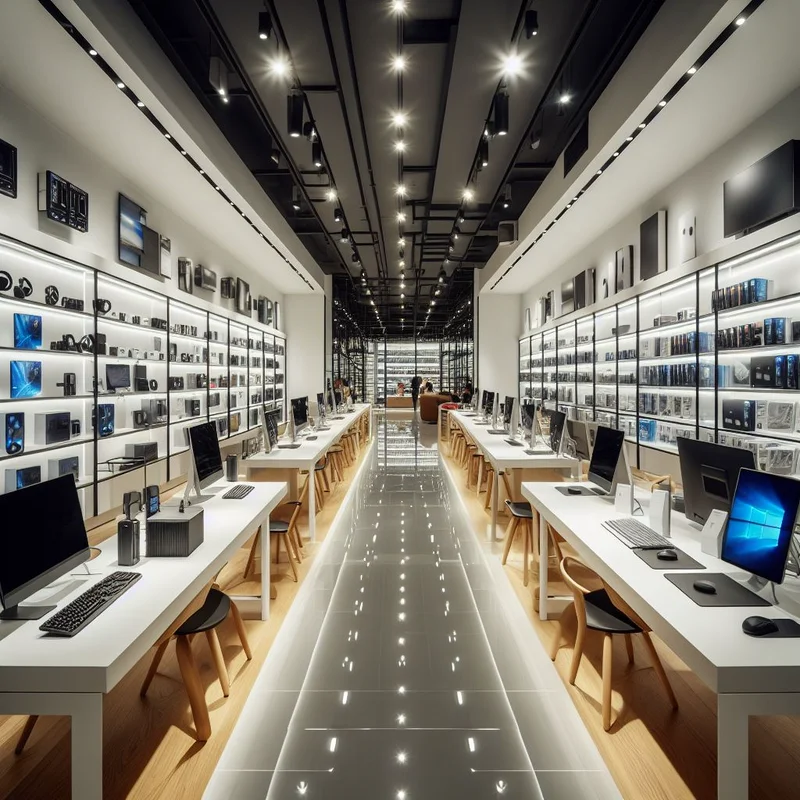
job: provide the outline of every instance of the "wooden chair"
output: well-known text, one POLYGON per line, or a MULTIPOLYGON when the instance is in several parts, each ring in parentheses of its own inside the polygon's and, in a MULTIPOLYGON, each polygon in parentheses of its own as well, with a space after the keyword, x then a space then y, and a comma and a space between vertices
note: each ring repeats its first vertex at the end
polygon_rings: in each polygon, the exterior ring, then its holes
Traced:
POLYGON ((178 663, 190 703, 198 741, 207 741, 211 734, 211 726, 203 687, 192 654, 192 641, 196 635, 203 633, 207 639, 223 693, 226 698, 230 693, 230 682, 216 630, 229 616, 233 617, 240 640, 247 659, 251 661, 252 657, 243 621, 236 604, 214 583, 209 588, 201 605, 187 617, 185 612, 179 617, 178 624, 170 627, 156 644, 156 651, 141 688, 140 695, 145 696, 170 641, 175 638, 178 663))
POLYGON ((332 446, 328 449, 327 454, 331 467, 332 477, 335 484, 344 481, 344 474, 345 464, 343 447, 337 444, 332 446))
POLYGON ((538 516, 533 510, 530 503, 526 501, 518 501, 509 499, 513 496, 507 473, 503 472, 502 479, 508 499, 504 500, 512 519, 506 534, 506 540, 501 563, 505 565, 513 543, 519 528, 523 527, 523 549, 524 555, 523 582, 526 587, 529 582, 529 554, 533 552, 538 553, 538 548, 535 547, 533 538, 534 524, 534 519, 538 520, 538 516))
MULTIPOLYGON (((604 635, 602 662, 602 714, 604 730, 609 731, 611 723, 612 640, 615 635, 624 635, 629 662, 633 663, 634 657, 632 635, 641 635, 657 675, 674 709, 678 707, 677 700, 660 659, 649 635, 650 629, 632 609, 603 581, 603 588, 592 591, 577 581, 571 572, 574 567, 589 568, 577 559, 567 555, 560 561, 560 568, 563 579, 573 594, 577 626, 577 632, 569 675, 569 683, 574 686, 582 656, 585 636, 587 629, 600 632, 604 635)), ((561 634, 559 622, 559 630, 556 640, 556 646, 550 657, 555 658, 561 634)))
MULTIPOLYGON (((280 550, 280 543, 283 539, 294 581, 297 582, 298 576, 294 562, 302 563, 301 550, 303 546, 302 540, 297 523, 309 489, 310 478, 306 479, 297 501, 289 501, 280 505, 270 517, 269 526, 269 533, 276 538, 276 550, 275 563, 279 564, 280 550), (275 513, 290 511, 291 515, 289 521, 275 518, 275 513)), ((259 528, 253 540, 245 567, 244 577, 246 580, 254 568, 256 556, 260 546, 261 528, 259 528)))

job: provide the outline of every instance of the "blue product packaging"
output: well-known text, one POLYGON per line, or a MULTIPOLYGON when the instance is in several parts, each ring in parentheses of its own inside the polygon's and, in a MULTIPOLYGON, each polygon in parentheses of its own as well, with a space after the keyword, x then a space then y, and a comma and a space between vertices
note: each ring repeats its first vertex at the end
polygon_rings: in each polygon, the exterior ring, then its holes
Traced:
POLYGON ((781 389, 785 387, 784 377, 785 373, 785 356, 775 356, 775 388, 781 389))
POLYGON ((795 354, 791 354, 786 357, 786 387, 789 389, 798 389, 798 356, 795 354))
POLYGON ((775 329, 774 322, 773 318, 768 318, 764 320, 764 327, 765 345, 771 345, 775 344, 774 337, 775 333, 775 329))
POLYGON ((639 420, 639 441, 650 442, 654 441, 655 436, 656 424, 656 420, 639 420))
POLYGON ((774 328, 775 344, 784 344, 786 341, 786 318, 776 318, 774 321, 774 328))
POLYGON ((753 302, 765 302, 768 298, 768 283, 767 279, 761 278, 750 279, 751 291, 751 295, 753 299, 753 302))

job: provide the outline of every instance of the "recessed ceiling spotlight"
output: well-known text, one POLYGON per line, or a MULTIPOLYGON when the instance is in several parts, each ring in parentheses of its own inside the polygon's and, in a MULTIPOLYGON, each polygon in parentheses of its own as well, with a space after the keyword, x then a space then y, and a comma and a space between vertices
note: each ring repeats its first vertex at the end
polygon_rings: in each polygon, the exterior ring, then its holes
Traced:
POLYGON ((335 189, 331 188, 327 190, 326 196, 327 200, 332 202, 336 200, 337 198, 337 193, 335 189))
POLYGON ((401 153, 405 152, 406 146, 405 142, 402 140, 397 140, 394 144, 394 150, 401 153))
POLYGON ((166 139, 171 139, 171 136, 168 132, 164 134, 166 139))
POLYGON ((145 106, 144 102, 140 101, 137 101, 137 107, 142 108, 146 107, 145 106))
POLYGON ((602 174, 603 170, 601 169, 599 170, 598 170, 596 174, 598 175, 598 176, 602 174))
POLYGON ((632 142, 633 140, 633 136, 628 136, 626 140, 628 142, 632 142))
POLYGON ((116 84, 118 89, 125 89, 125 84, 121 81, 116 84))
POLYGON ((401 299, 404 299, 405 297, 405 295, 402 291, 400 295, 401 299))
POLYGON ((312 161, 315 167, 320 168, 323 166, 323 159, 321 143, 318 141, 314 141, 312 145, 312 161))
POLYGON ((568 104, 571 100, 571 95, 568 93, 564 93, 560 95, 559 99, 559 103, 564 104, 568 104))
POLYGON ((697 70, 697 66, 691 66, 687 72, 687 74, 691 76, 692 75, 696 74, 697 70))
POLYGON ((647 123, 643 122, 638 127, 640 130, 645 128, 647 123))
POLYGON ((267 11, 259 12, 258 27, 258 35, 261 40, 267 40, 272 33, 273 28, 271 14, 267 11))
POLYGON ((663 108, 664 107, 667 105, 667 101, 665 100, 661 100, 658 105, 663 108))
POLYGON ((97 56, 98 54, 96 50, 92 48, 93 49, 89 49, 89 55, 93 57, 97 56))
POLYGON ((393 11, 397 13, 403 13, 406 9, 406 0, 392 0, 391 6, 393 11))
POLYGON ((395 127, 401 128, 405 126, 407 122, 407 114, 401 111, 396 111, 392 116, 392 121, 395 127))
POLYGON ((401 72, 403 71, 406 65, 406 61, 403 55, 398 55, 393 58, 392 65, 396 71, 401 72))
POLYGON ((397 212, 397 221, 400 222, 404 222, 406 221, 406 217, 405 213, 401 212, 397 212))
POLYGON ((465 202, 471 202, 474 198, 474 192, 471 188, 467 187, 462 191, 462 197, 465 202))
POLYGON ((398 184, 395 189, 395 193, 397 196, 404 197, 406 194, 406 187, 402 184, 398 184))
POLYGON ((745 23, 747 19, 745 16, 740 16, 740 17, 736 19, 735 24, 740 27, 745 24, 745 23))
MULTIPOLYGON (((405 266, 405 261, 401 259, 398 265, 402 268, 406 267, 405 266)), ((404 277, 404 271, 401 272, 401 277, 404 277)))
POLYGON ((290 70, 290 63, 288 59, 285 55, 279 53, 268 62, 268 69, 273 76, 283 78, 289 74, 290 70))
POLYGON ((615 158, 619 157, 620 153, 618 152, 614 152, 613 157, 615 158))
POLYGON ((400 248, 404 248, 405 244, 405 240, 404 238, 400 238, 398 241, 398 245, 400 248))

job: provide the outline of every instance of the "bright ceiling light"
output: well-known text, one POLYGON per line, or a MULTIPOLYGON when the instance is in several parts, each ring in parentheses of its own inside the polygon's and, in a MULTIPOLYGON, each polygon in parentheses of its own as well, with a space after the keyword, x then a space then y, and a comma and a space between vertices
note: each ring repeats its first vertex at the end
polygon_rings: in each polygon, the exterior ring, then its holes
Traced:
POLYGON ((396 757, 398 763, 401 764, 406 764, 407 760, 407 754, 404 752, 399 752, 396 757))
POLYGON ((571 95, 567 93, 563 93, 559 98, 559 102, 562 104, 567 104, 569 103, 571 99, 571 95))
POLYGON ((94 57, 98 54, 96 50, 95 49, 91 49, 88 51, 90 56, 94 57))
POLYGON ((391 6, 393 11, 397 13, 403 13, 406 9, 406 0, 392 0, 391 6))
POLYGON ((404 238, 400 238, 398 241, 398 246, 402 248, 405 246, 405 240, 404 238))
POLYGON ((142 108, 146 107, 145 106, 144 102, 140 101, 137 101, 137 107, 142 108))
POLYGON ((269 70, 275 77, 285 77, 289 74, 290 66, 288 59, 280 54, 269 60, 269 70))
POLYGON ((463 191, 462 196, 463 200, 467 202, 471 202, 474 198, 474 191, 470 188, 466 187, 463 191))
POLYGON ((406 217, 405 213, 401 212, 397 212, 397 221, 400 222, 405 222, 406 218, 406 217))
POLYGON ((693 75, 696 74, 697 70, 697 67, 693 66, 687 71, 688 76, 689 75, 693 75))
POLYGON ((119 82, 116 84, 118 89, 122 89, 121 90, 125 88, 125 84, 123 82, 119 82))
POLYGON ((394 144, 394 151, 401 153, 405 152, 406 146, 405 142, 402 140, 397 140, 394 144))
POLYGON ((503 58, 503 71, 506 76, 513 77, 518 75, 522 72, 523 66, 523 61, 521 57, 518 53, 510 53, 503 58))
POLYGON ((405 69, 406 65, 406 61, 403 55, 398 55, 394 57, 392 63, 393 67, 396 71, 401 72, 405 69))
POLYGON ((666 100, 661 100, 658 105, 663 108, 664 107, 666 106, 667 102, 666 100))
POLYGON ((395 194, 400 197, 404 197, 406 194, 406 187, 402 184, 400 184, 396 186, 395 190, 395 194))
POLYGON ((642 122, 639 126, 638 125, 639 129, 644 129, 646 127, 646 123, 642 122))
POLYGON ((745 24, 747 18, 744 16, 740 16, 740 17, 736 19, 735 24, 740 27, 744 24, 745 24))
POLYGON ((259 12, 258 31, 259 40, 267 40, 272 33, 273 28, 271 14, 267 11, 259 12))
POLYGON ((401 111, 396 111, 392 116, 392 122, 396 127, 401 128, 405 126, 407 122, 407 114, 401 111))
POLYGON ((337 193, 335 189, 332 188, 327 191, 326 196, 327 200, 332 202, 336 200, 337 198, 337 193))

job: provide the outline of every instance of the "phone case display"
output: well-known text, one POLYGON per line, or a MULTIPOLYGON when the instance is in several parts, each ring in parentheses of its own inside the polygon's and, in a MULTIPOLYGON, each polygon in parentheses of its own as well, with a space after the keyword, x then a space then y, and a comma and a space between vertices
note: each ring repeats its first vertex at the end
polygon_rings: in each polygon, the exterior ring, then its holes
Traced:
POLYGON ((440 346, 437 342, 415 342, 386 340, 384 347, 379 344, 377 352, 378 364, 377 374, 378 392, 383 397, 399 394, 399 385, 403 385, 405 395, 411 396, 411 380, 416 374, 425 382, 431 382, 435 391, 449 391, 451 387, 442 386, 440 368, 440 346))
POLYGON ((573 385, 577 390, 576 416, 621 428, 629 439, 643 446, 677 453, 677 440, 682 436, 752 449, 762 469, 772 469, 783 474, 800 474, 800 341, 800 297, 795 276, 800 265, 800 236, 794 236, 640 294, 634 299, 541 331, 520 341, 521 388, 528 376, 522 369, 526 347, 530 348, 534 386, 536 341, 545 343, 542 353, 545 375, 542 385, 546 397, 553 394, 552 379, 560 404, 569 412, 567 396, 573 385), (562 333, 575 324, 575 381, 568 366, 569 337, 562 333), (548 343, 558 336, 558 371, 551 377, 548 343))
MULTIPOLYGON (((228 424, 229 357, 240 352, 229 348, 229 326, 236 326, 243 353, 241 387, 254 394, 265 391, 265 341, 269 340, 273 353, 280 353, 281 399, 273 402, 282 404, 285 340, 260 328, 236 323, 125 281, 6 240, 0 240, 0 304, 6 324, 0 327, 0 415, 5 435, 0 459, 6 460, 3 489, 67 474, 75 475, 84 513, 90 517, 116 507, 123 492, 141 489, 145 464, 148 484, 159 484, 186 472, 187 426, 216 416, 221 437, 257 426, 257 416, 244 410, 243 425, 228 424)), ((272 355, 273 396, 276 357, 272 355)))
POLYGON ((248 331, 247 326, 231 322, 229 328, 229 407, 230 411, 229 420, 229 426, 232 432, 236 432, 248 429, 249 385, 248 348, 248 331))

